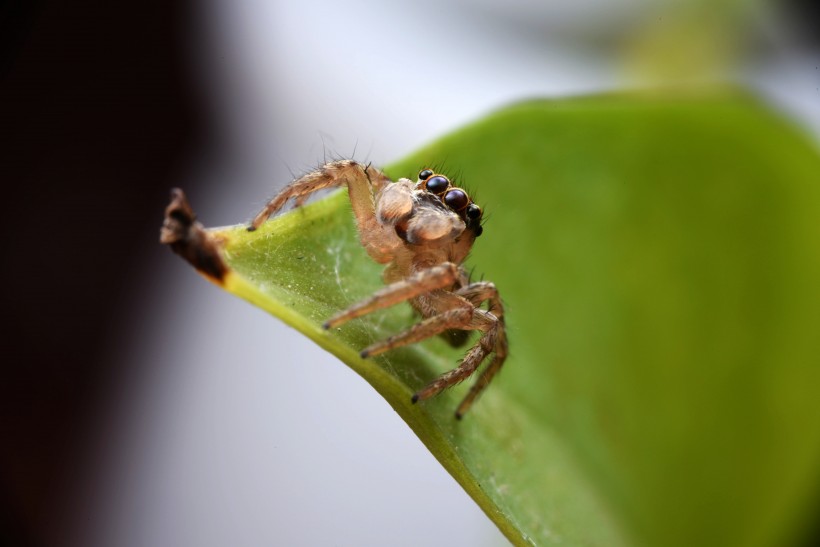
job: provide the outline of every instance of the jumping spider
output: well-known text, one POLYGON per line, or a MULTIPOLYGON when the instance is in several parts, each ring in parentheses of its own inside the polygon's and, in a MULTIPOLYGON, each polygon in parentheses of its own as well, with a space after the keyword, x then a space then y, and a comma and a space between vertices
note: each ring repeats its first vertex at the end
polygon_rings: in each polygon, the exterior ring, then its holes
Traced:
POLYGON ((422 320, 407 330, 361 350, 362 358, 380 354, 391 349, 441 335, 456 347, 466 341, 466 331, 481 330, 481 336, 456 368, 444 374, 412 396, 412 402, 429 398, 472 375, 488 355, 495 354, 455 412, 459 420, 500 369, 508 353, 502 304, 496 287, 490 282, 470 282, 467 274, 461 265, 481 231, 482 212, 463 189, 454 187, 448 178, 429 169, 422 170, 416 182, 403 178, 394 183, 378 169, 349 160, 333 161, 295 180, 268 203, 254 219, 248 229, 254 231, 292 198, 299 207, 313 191, 346 185, 363 247, 376 262, 387 265, 382 277, 387 287, 329 319, 323 326, 326 330, 341 325, 354 318, 406 301, 422 316, 422 320), (488 310, 479 307, 488 301, 488 310))

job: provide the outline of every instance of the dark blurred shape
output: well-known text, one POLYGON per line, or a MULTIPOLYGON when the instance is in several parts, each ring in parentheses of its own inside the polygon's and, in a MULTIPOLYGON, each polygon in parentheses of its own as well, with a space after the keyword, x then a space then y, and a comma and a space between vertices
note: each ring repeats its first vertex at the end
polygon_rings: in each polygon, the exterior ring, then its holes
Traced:
POLYGON ((201 223, 196 221, 196 217, 183 191, 175 187, 171 192, 171 201, 166 209, 165 218, 160 233, 160 243, 169 245, 172 250, 186 260, 201 273, 217 284, 223 284, 225 275, 229 272, 219 250, 219 246, 214 237, 208 234, 201 223))
POLYGON ((781 0, 782 3, 793 21, 801 26, 801 37, 808 43, 813 46, 820 46, 820 35, 817 31, 820 26, 820 3, 816 0, 781 0))
POLYGON ((187 1, 149 0, 138 2, 34 2, 26 0, 2 4, 0 27, 0 179, 3 183, 3 297, 2 377, 0 381, 0 527, 2 545, 47 545, 54 537, 59 502, 106 386, 123 372, 117 363, 103 362, 118 318, 129 311, 121 309, 147 249, 154 245, 168 191, 185 167, 192 151, 204 141, 201 111, 186 52, 191 40, 192 9, 187 1))

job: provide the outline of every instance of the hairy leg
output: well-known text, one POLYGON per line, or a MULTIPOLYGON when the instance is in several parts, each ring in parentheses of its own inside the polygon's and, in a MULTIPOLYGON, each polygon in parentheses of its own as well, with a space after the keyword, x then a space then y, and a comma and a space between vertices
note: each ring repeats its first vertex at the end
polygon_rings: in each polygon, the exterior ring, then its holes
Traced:
POLYGON ((435 380, 414 394, 412 398, 412 403, 429 398, 434 396, 447 388, 459 383, 472 375, 489 352, 486 346, 478 342, 467 353, 459 366, 441 375, 435 380))
POLYGON ((394 348, 415 343, 453 329, 474 330, 482 330, 482 321, 474 319, 475 308, 469 301, 446 290, 438 290, 418 296, 412 300, 412 305, 423 314, 423 320, 404 331, 372 345, 361 352, 363 357, 380 354, 394 348))
POLYGON ((467 354, 458 367, 444 374, 415 395, 414 400, 428 398, 472 375, 487 355, 494 353, 492 360, 483 371, 457 409, 456 417, 460 419, 469 409, 480 394, 489 384, 502 367, 508 354, 508 345, 504 317, 504 309, 497 289, 492 282, 475 282, 458 289, 455 294, 468 300, 476 307, 487 301, 489 302, 489 312, 496 318, 496 322, 467 354))
POLYGON ((458 408, 455 416, 460 419, 500 369, 507 356, 507 344, 502 304, 496 288, 491 282, 480 282, 467 285, 452 293, 444 289, 458 283, 463 270, 450 262, 423 271, 389 285, 376 293, 370 298, 351 307, 330 319, 324 326, 328 328, 339 325, 353 318, 412 299, 414 307, 426 318, 405 331, 365 348, 361 353, 362 357, 374 356, 398 347, 418 342, 451 329, 478 330, 482 332, 482 336, 468 352, 458 367, 443 374, 413 396, 413 402, 429 398, 473 375, 488 355, 494 354, 492 362, 482 373, 458 408), (483 310, 476 307, 486 301, 490 301, 490 311, 483 310))
MULTIPOLYGON (((467 353, 458 367, 441 375, 413 396, 413 402, 429 398, 454 385, 464 380, 473 374, 488 355, 495 351, 496 355, 493 364, 498 360, 499 338, 504 336, 502 320, 496 317, 491 313, 483 310, 475 309, 471 326, 476 327, 483 331, 481 338, 467 353)), ((465 405, 466 399, 459 407, 455 417, 460 418, 469 408, 476 396, 486 385, 493 376, 489 376, 483 386, 472 395, 468 394, 469 401, 465 405)), ((486 375, 486 371, 479 380, 479 381, 486 375)))
POLYGON ((392 306, 423 294, 447 287, 452 286, 458 274, 458 267, 451 263, 443 263, 412 275, 402 280, 397 281, 374 293, 371 297, 352 306, 331 318, 322 325, 326 329, 336 327, 350 320, 367 314, 377 310, 392 306))
POLYGON ((478 379, 473 385, 468 393, 460 404, 456 412, 456 417, 459 419, 467 412, 480 393, 487 387, 493 378, 500 370, 507 356, 506 339, 504 335, 504 346, 503 351, 497 351, 489 366, 484 370, 478 379))
POLYGON ((385 263, 392 259, 392 251, 400 241, 393 233, 380 224, 375 213, 374 194, 380 192, 390 181, 381 171, 371 166, 361 164, 352 160, 339 160, 325 165, 296 179, 265 205, 249 225, 248 230, 253 231, 260 227, 269 217, 282 209, 289 200, 293 199, 298 207, 313 193, 319 190, 347 185, 353 212, 356 219, 361 242, 371 257, 378 262, 385 263))
POLYGON ((493 283, 483 281, 468 284, 454 292, 470 301, 474 306, 479 307, 484 301, 489 301, 489 310, 498 317, 504 317, 504 308, 497 289, 493 283))
POLYGON ((504 317, 504 308, 497 289, 492 282, 476 282, 466 286, 455 292, 478 306, 485 301, 489 301, 489 311, 498 318, 497 332, 493 347, 494 355, 493 359, 474 384, 457 409, 456 417, 459 418, 470 409, 473 403, 500 370, 506 359, 508 352, 508 345, 504 317))
MULTIPOLYGON (((465 345, 468 341, 470 337, 470 331, 458 329, 447 329, 439 335, 442 339, 452 347, 459 348, 465 345)), ((454 293, 459 294, 459 289, 468 285, 469 283, 469 276, 463 267, 459 266, 459 275, 454 287, 454 293)), ((478 304, 473 303, 473 307, 478 307, 478 304)))

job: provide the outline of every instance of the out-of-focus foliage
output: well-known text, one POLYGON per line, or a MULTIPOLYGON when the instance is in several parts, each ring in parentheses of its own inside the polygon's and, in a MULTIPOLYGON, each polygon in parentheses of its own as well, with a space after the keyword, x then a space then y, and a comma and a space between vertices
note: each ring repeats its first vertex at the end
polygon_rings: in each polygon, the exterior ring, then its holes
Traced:
POLYGON ((642 3, 640 11, 632 25, 620 29, 622 38, 620 50, 622 62, 629 73, 649 81, 664 82, 698 81, 702 79, 718 76, 732 67, 750 46, 755 34, 752 30, 755 20, 766 16, 766 11, 772 8, 763 0, 657 0, 642 3))
MULTIPOLYGON (((409 325, 414 319, 405 305, 363 318, 330 333, 320 330, 321 321, 380 287, 380 269, 360 249, 344 192, 273 220, 253 234, 240 227, 216 230, 231 269, 225 288, 280 317, 336 355, 374 386, 513 542, 549 545, 779 546, 798 537, 820 484, 820 221, 820 159, 814 146, 798 131, 752 98, 729 94, 667 97, 624 95, 526 103, 509 108, 434 143, 387 169, 393 177, 412 177, 424 166, 444 163, 444 169, 472 190, 490 217, 468 264, 498 285, 507 305, 511 355, 503 372, 461 423, 452 416, 466 385, 414 406, 410 394, 453 364, 460 354, 436 339, 371 360, 360 360, 357 350, 409 325)), ((301 366, 278 361, 272 347, 271 366, 301 366)), ((339 392, 339 405, 355 404, 339 392)))

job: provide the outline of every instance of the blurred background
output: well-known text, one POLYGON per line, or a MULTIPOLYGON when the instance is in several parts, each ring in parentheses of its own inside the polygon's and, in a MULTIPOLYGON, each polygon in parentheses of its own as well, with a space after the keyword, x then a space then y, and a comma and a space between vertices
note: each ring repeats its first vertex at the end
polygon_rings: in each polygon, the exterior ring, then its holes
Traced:
POLYGON ((442 134, 515 100, 640 87, 729 82, 754 88, 813 135, 820 136, 820 13, 815 0, 750 1, 528 0, 369 1, 232 1, 52 2, 31 0, 0 5, 0 179, 3 183, 3 355, 0 382, 0 542, 5 545, 476 545, 504 545, 504 538, 382 399, 341 363, 268 315, 210 286, 156 241, 170 187, 183 186, 205 225, 244 223, 290 177, 337 155, 385 165, 442 134))

